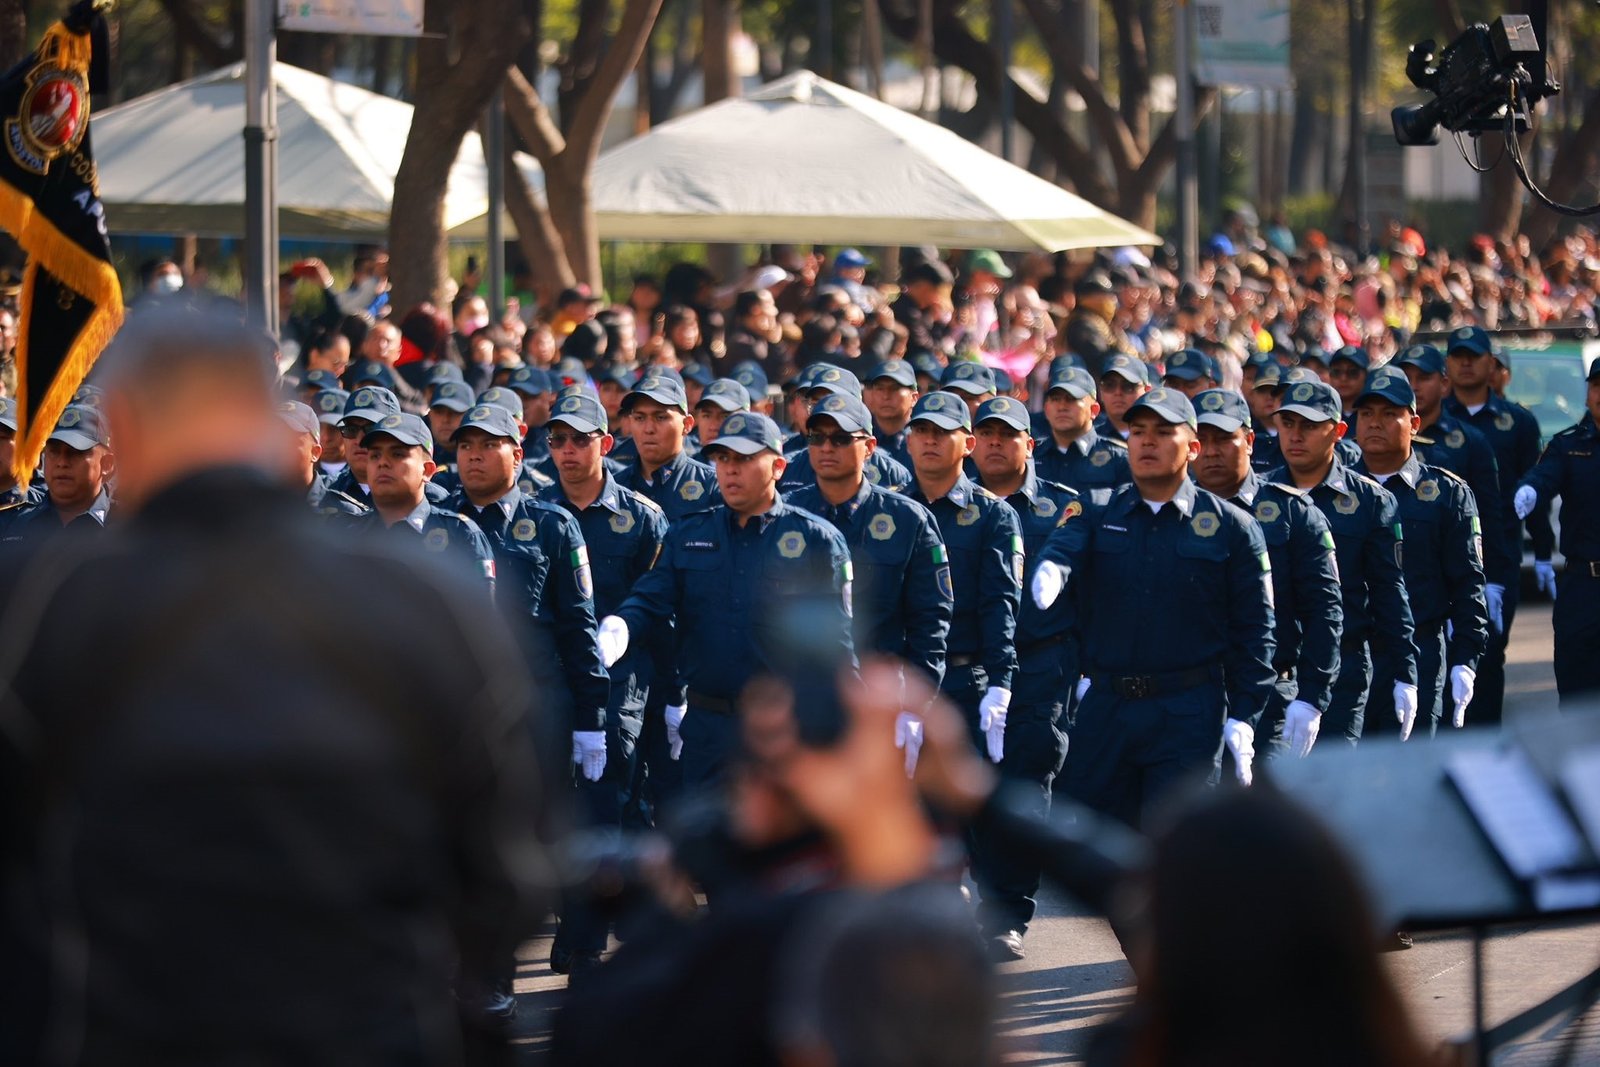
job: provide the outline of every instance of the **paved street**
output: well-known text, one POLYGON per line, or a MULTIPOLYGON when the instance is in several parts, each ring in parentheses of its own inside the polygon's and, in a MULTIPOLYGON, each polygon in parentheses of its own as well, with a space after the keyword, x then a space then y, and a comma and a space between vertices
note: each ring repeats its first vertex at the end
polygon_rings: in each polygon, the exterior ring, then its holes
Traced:
MULTIPOLYGON (((1006 968, 1007 1038, 1013 1045, 1010 1062, 1032 1064, 1079 1064, 1091 1029, 1132 1003, 1132 976, 1105 921, 1085 914, 1059 895, 1046 895, 1027 940, 1029 959, 1006 968)), ((1493 1025, 1549 997, 1600 963, 1600 923, 1547 928, 1520 927, 1498 930, 1486 948, 1488 1018, 1493 1025)), ((1471 942, 1464 936, 1446 933, 1417 936, 1414 949, 1385 957, 1426 1036, 1439 1041, 1462 1036, 1471 1030, 1471 942)), ((1507 716, 1554 709, 1555 693, 1550 661, 1550 608, 1546 602, 1523 607, 1515 621, 1508 671, 1507 716)), ((548 937, 528 945, 517 983, 530 1062, 537 1062, 546 1020, 565 982, 547 969, 548 937)), ((1495 1060, 1505 1067, 1531 1067, 1555 1063, 1566 1035, 1550 1024, 1517 1041, 1495 1060)), ((1600 1021, 1593 1012, 1582 1029, 1576 1063, 1600 1061, 1600 1021)))

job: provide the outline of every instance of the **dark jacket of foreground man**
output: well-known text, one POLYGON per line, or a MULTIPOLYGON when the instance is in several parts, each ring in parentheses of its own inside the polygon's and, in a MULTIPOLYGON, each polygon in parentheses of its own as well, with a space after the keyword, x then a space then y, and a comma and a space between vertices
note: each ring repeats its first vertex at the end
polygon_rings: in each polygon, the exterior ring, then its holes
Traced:
POLYGON ((542 864, 527 688, 522 661, 497 626, 486 595, 400 547, 354 540, 313 524, 302 500, 249 471, 228 469, 199 474, 168 487, 135 515, 93 539, 55 538, 0 568, 0 1064, 443 1065, 480 1060, 487 1039, 464 1009, 527 932, 526 886, 542 864))

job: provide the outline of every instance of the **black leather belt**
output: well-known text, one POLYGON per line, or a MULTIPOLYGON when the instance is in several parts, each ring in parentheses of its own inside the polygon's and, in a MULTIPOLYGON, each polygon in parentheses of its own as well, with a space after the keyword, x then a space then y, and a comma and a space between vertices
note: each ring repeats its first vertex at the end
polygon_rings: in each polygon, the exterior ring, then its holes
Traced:
POLYGON ((1565 571, 1593 578, 1600 578, 1600 561, 1586 561, 1567 558, 1565 571))
POLYGON ((1049 648, 1065 644, 1068 639, 1069 634, 1064 632, 1051 637, 1044 638, 1024 645, 1017 646, 1016 651, 1019 657, 1026 654, 1039 652, 1049 648))
POLYGON ((1166 695, 1196 686, 1207 684, 1220 679, 1220 672, 1214 667, 1204 666, 1191 669, 1135 676, 1101 676, 1094 678, 1092 685, 1108 687, 1125 699, 1143 699, 1166 695))
POLYGON ((980 661, 976 655, 964 654, 953 654, 947 656, 947 667, 966 667, 975 665, 980 661))
POLYGON ((719 714, 732 714, 735 709, 734 703, 728 699, 709 696, 689 689, 687 693, 687 705, 691 708, 719 714))

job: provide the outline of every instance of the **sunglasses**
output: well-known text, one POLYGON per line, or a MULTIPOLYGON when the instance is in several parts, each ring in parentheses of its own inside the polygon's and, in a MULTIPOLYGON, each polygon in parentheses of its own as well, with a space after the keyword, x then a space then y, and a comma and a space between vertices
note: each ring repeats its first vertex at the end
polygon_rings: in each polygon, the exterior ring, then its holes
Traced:
POLYGON ((590 432, 592 433, 552 433, 547 436, 548 446, 552 449, 575 447, 580 448, 585 447, 600 439, 601 434, 590 432))
POLYGON ((348 440, 355 440, 365 435, 369 430, 370 426, 363 426, 346 425, 338 427, 339 436, 348 440))
POLYGON ((807 440, 810 445, 820 446, 826 444, 840 449, 849 447, 855 442, 865 440, 865 436, 841 432, 828 433, 819 431, 812 431, 807 434, 807 440))

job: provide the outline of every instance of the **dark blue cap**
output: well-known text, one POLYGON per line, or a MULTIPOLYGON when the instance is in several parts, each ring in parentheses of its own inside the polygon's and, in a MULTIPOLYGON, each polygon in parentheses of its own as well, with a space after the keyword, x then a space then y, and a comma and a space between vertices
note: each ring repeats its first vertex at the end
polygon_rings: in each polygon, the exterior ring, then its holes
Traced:
POLYGON ((342 381, 338 375, 326 369, 315 369, 307 372, 301 382, 301 387, 323 391, 333 389, 343 391, 342 381))
POLYGON ((1491 354, 1493 347, 1488 334, 1480 326, 1462 326, 1450 334, 1447 346, 1450 354, 1460 350, 1465 350, 1476 355, 1486 355, 1491 354))
POLYGON ((1250 348, 1244 361, 1244 366, 1256 368, 1258 372, 1267 365, 1276 363, 1270 353, 1259 349, 1250 348))
POLYGON ((445 381, 434 387, 430 406, 444 408, 451 411, 465 412, 475 404, 475 398, 471 389, 462 381, 445 381))
POLYGON ((1050 363, 1050 374, 1053 376, 1067 369, 1072 368, 1087 370, 1087 363, 1081 356, 1076 353, 1069 352, 1055 357, 1050 363))
POLYGON ((110 445, 109 436, 98 408, 87 404, 72 404, 64 410, 48 440, 61 442, 78 451, 87 451, 97 445, 110 445))
POLYGON ((971 414, 965 401, 959 397, 943 391, 935 391, 922 396, 917 401, 912 411, 909 422, 925 421, 946 430, 972 430, 971 414))
POLYGON ((860 382, 852 372, 831 363, 819 362, 808 366, 802 370, 796 383, 797 390, 805 392, 821 390, 831 393, 843 392, 859 397, 862 391, 860 382))
POLYGON ((14 432, 18 429, 16 401, 10 397, 0 397, 0 425, 14 432))
POLYGON ((1330 362, 1326 351, 1321 345, 1314 343, 1309 343, 1304 346, 1299 355, 1299 362, 1302 366, 1309 361, 1319 362, 1326 366, 1330 362))
POLYGON ((1014 382, 1008 372, 1002 368, 996 367, 993 370, 997 391, 1002 394, 1010 393, 1014 388, 1014 382))
POLYGON ((776 424, 767 416, 757 413, 740 411, 733 413, 724 421, 715 441, 706 448, 707 454, 722 449, 742 455, 753 455, 763 451, 771 451, 781 456, 783 452, 783 437, 776 424))
POLYGON ((1197 425, 1209 425, 1230 434, 1251 423, 1251 416, 1248 404, 1242 394, 1226 389, 1209 389, 1197 394, 1193 403, 1197 413, 1197 425))
POLYGON ((864 268, 870 265, 871 260, 856 248, 845 248, 836 255, 834 262, 834 268, 864 268))
POLYGON ((1392 365, 1385 365, 1370 375, 1357 399, 1357 406, 1368 397, 1378 397, 1411 410, 1416 411, 1416 399, 1415 394, 1403 370, 1392 365))
POLYGON ((433 437, 427 424, 421 417, 410 414, 394 414, 387 416, 368 430, 361 440, 362 447, 369 447, 378 438, 388 436, 408 446, 425 448, 431 455, 434 446, 433 437))
POLYGON ((1271 361, 1259 367, 1252 389, 1276 389, 1281 385, 1285 371, 1281 364, 1275 361, 1271 361))
POLYGON ((356 362, 349 371, 348 380, 353 384, 374 383, 386 389, 393 390, 395 384, 393 374, 388 365, 378 360, 369 359, 356 362))
POLYGON ((520 420, 524 411, 521 396, 509 388, 496 386, 485 389, 477 397, 475 402, 479 405, 486 404, 502 408, 520 420))
POLYGON ((1364 371, 1370 370, 1370 356, 1363 347, 1351 345, 1346 345, 1336 350, 1330 357, 1329 363, 1344 360, 1355 364, 1364 371))
POLYGON ((452 441, 459 440, 463 432, 470 429, 482 431, 494 437, 504 437, 520 443, 522 436, 519 414, 512 412, 502 405, 487 401, 480 396, 480 402, 469 410, 452 436, 452 441))
POLYGON ((751 358, 742 361, 733 368, 730 377, 744 386, 750 397, 754 399, 765 399, 770 385, 768 377, 760 365, 751 358))
POLYGON ((1141 410, 1150 410, 1167 423, 1188 425, 1193 429, 1196 425, 1196 415, 1189 398, 1177 390, 1164 387, 1157 387, 1141 395, 1128 409, 1125 417, 1129 422, 1141 410))
POLYGON ((1101 378, 1115 374, 1135 384, 1150 384, 1145 362, 1125 353, 1118 352, 1111 355, 1105 363, 1101 378))
POLYGON ((105 393, 98 386, 84 382, 75 392, 70 400, 71 404, 99 407, 105 393))
POLYGON ((1290 412, 1314 422, 1342 421, 1342 402, 1338 393, 1329 385, 1318 380, 1298 382, 1289 386, 1284 394, 1280 412, 1290 412))
POLYGON ((913 389, 917 387, 915 367, 903 360, 891 359, 880 363, 871 369, 865 377, 865 381, 869 383, 884 379, 890 380, 901 386, 913 389))
POLYGON ((1280 376, 1279 385, 1280 390, 1296 384, 1317 382, 1321 381, 1320 377, 1309 368, 1296 366, 1285 368, 1280 376))
POLYGON ((705 388, 697 407, 708 403, 713 404, 727 412, 750 410, 751 398, 744 386, 730 378, 716 379, 705 388))
POLYGON ((943 367, 937 356, 927 352, 922 352, 911 357, 910 362, 917 375, 929 377, 936 383, 942 375, 943 367))
POLYGON ((685 390, 681 380, 653 371, 634 386, 633 390, 623 399, 621 407, 623 411, 628 410, 637 398, 647 398, 666 407, 673 407, 687 414, 688 408, 685 390))
POLYGON ((681 367, 681 374, 685 382, 694 382, 705 388, 710 386, 715 380, 715 376, 709 368, 697 362, 692 362, 681 367))
MULTIPOLYGON (((587 366, 584 361, 572 356, 566 356, 558 361, 553 368, 545 372, 547 381, 552 390, 558 390, 566 386, 585 383, 589 377, 587 366)), ((598 324, 592 324, 599 328, 598 324)))
POLYGON ((425 383, 431 386, 435 386, 448 381, 464 382, 464 376, 460 367, 452 362, 444 361, 436 363, 430 370, 425 383))
POLYGON ((1016 430, 1026 433, 1031 429, 1031 417, 1025 406, 1015 398, 1007 396, 997 396, 982 403, 975 414, 974 425, 979 426, 988 421, 994 420, 999 421, 1016 430))
POLYGON ((1435 346, 1428 344, 1414 344, 1405 348, 1393 362, 1400 366, 1413 366, 1425 374, 1446 374, 1446 364, 1444 355, 1435 346))
POLYGON ((343 417, 350 395, 342 389, 321 390, 312 399, 311 404, 317 412, 319 421, 332 425, 337 425, 343 417))
POLYGON ((1166 362, 1165 375, 1185 381, 1196 381, 1202 379, 1216 380, 1217 372, 1214 361, 1206 354, 1197 349, 1185 348, 1173 353, 1166 362))
POLYGON ((538 396, 553 390, 550 378, 543 369, 528 364, 514 370, 507 380, 506 387, 522 395, 529 396, 538 396))
POLYGON ((1064 390, 1078 399, 1093 398, 1096 394, 1096 385, 1091 375, 1083 367, 1067 366, 1057 369, 1053 367, 1050 378, 1047 392, 1059 389, 1064 390))
POLYGON ((390 415, 399 414, 401 410, 398 400, 394 393, 386 388, 378 386, 364 386, 351 393, 339 422, 340 426, 352 419, 361 419, 375 423, 390 415))
POLYGON ((603 406, 595 396, 580 388, 573 388, 562 395, 556 402, 550 417, 550 422, 562 422, 582 433, 607 432, 608 420, 603 406))
POLYGON ((940 388, 949 391, 957 391, 973 395, 984 395, 998 392, 999 388, 993 370, 984 364, 969 360, 960 360, 949 365, 941 376, 940 388))
POLYGON ((309 406, 301 402, 289 400, 280 403, 278 409, 279 418, 287 425, 300 433, 320 438, 321 428, 319 419, 315 411, 309 406))
POLYGON ((596 388, 602 383, 611 383, 619 386, 626 390, 632 388, 633 380, 632 376, 626 369, 614 364, 609 364, 596 370, 594 377, 596 388))
POLYGON ((848 394, 836 393, 825 397, 814 406, 807 420, 808 429, 818 417, 832 418, 845 432, 858 433, 870 431, 872 424, 871 416, 863 401, 848 394))

